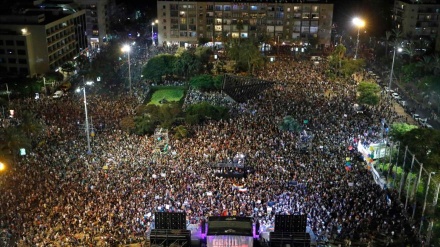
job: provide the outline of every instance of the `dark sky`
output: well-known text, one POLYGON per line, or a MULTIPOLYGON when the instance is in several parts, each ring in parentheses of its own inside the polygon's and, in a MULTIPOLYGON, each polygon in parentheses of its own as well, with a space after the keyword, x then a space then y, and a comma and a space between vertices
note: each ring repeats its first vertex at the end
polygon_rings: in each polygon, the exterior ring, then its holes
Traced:
MULTIPOLYGON (((393 0, 328 0, 329 3, 334 3, 334 15, 333 22, 337 24, 341 29, 349 31, 353 27, 351 23, 352 17, 358 16, 364 18, 366 22, 366 31, 375 36, 383 36, 386 30, 389 30, 389 16, 393 0)), ((156 10, 157 0, 117 0, 117 2, 123 2, 137 9, 143 9, 147 11, 148 15, 151 19, 156 18, 156 10)), ((320 0, 323 2, 326 0, 320 0)))

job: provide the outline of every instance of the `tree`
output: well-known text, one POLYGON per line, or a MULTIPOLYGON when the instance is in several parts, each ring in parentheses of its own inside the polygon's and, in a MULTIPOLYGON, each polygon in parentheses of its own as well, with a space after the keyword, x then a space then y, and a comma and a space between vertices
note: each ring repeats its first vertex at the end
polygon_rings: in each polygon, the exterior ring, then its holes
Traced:
POLYGON ((177 139, 182 139, 187 137, 188 135, 188 131, 185 126, 181 125, 180 125, 174 128, 174 130, 175 134, 174 132, 174 137, 177 139))
POLYGON ((212 76, 205 74, 203 75, 201 75, 192 77, 189 83, 190 83, 191 87, 195 88, 202 91, 207 91, 212 90, 215 88, 214 85, 214 81, 212 76))
POLYGON ((238 20, 236 26, 236 28, 239 34, 239 37, 238 38, 240 43, 241 37, 241 33, 244 28, 243 22, 242 20, 238 20))
POLYGON ((346 51, 346 47, 344 45, 340 44, 339 44, 330 55, 329 57, 329 61, 330 65, 331 66, 337 70, 339 70, 342 66, 342 61, 344 60, 346 51))
POLYGON ((342 60, 341 66, 339 70, 339 73, 343 76, 347 78, 347 77, 351 76, 356 72, 361 70, 365 65, 366 64, 364 59, 358 59, 354 60, 342 60))
POLYGON ((221 90, 223 88, 224 78, 222 75, 218 75, 213 78, 214 82, 214 86, 217 90, 221 90))
POLYGON ((246 71, 252 74, 255 69, 262 66, 264 64, 264 60, 256 45, 249 40, 240 43, 234 42, 231 46, 227 48, 227 53, 228 57, 236 62, 237 69, 241 70, 246 71))
POLYGON ((374 106, 378 104, 380 99, 379 95, 380 91, 381 91, 380 86, 373 82, 367 81, 365 81, 358 84, 358 95, 357 100, 358 104, 363 105, 367 105, 374 106))
POLYGON ((144 78, 157 82, 161 81, 163 76, 173 74, 173 68, 174 62, 176 58, 172 55, 168 54, 163 54, 154 57, 150 59, 144 67, 142 73, 144 78))
POLYGON ((405 123, 393 123, 391 126, 389 135, 390 135, 393 140, 398 141, 403 141, 403 139, 406 133, 416 128, 418 128, 417 126, 405 123))
POLYGON ((418 161, 424 164, 424 167, 428 170, 438 170, 440 167, 440 149, 438 148, 440 145, 440 131, 435 130, 431 129, 421 128, 414 128, 403 135, 401 142, 403 146, 408 146, 408 149, 414 154, 418 161))
POLYGON ((186 123, 191 125, 193 124, 197 124, 209 119, 215 120, 217 121, 221 119, 225 119, 229 118, 229 112, 228 108, 220 106, 215 106, 210 104, 206 102, 201 102, 203 103, 194 104, 189 106, 186 110, 185 115, 185 119, 186 123))
POLYGON ((286 116, 285 116, 279 126, 279 129, 283 131, 294 132, 299 132, 303 129, 302 128, 295 118, 289 115, 288 115, 286 116))
MULTIPOLYGON (((409 42, 402 50, 402 54, 405 54, 409 56, 409 61, 411 62, 416 54, 416 50, 415 43, 413 42, 409 42)), ((395 44, 395 48, 396 50, 397 48, 396 46, 399 44, 395 44)))
POLYGON ((213 53, 212 49, 208 47, 197 47, 194 52, 195 56, 199 59, 202 64, 206 64, 208 63, 210 58, 213 53))
POLYGON ((433 64, 434 66, 432 56, 424 55, 421 60, 417 62, 416 66, 420 68, 421 68, 422 71, 426 73, 430 73, 432 72, 434 67, 433 68, 433 64))
POLYGON ((135 130, 136 128, 136 124, 135 119, 131 116, 126 116, 120 120, 120 123, 121 129, 127 132, 131 132, 135 130))
POLYGON ((194 52, 193 52, 189 50, 185 50, 182 54, 178 55, 176 55, 176 58, 173 65, 173 70, 176 75, 182 76, 186 78, 190 75, 194 75, 199 74, 199 73, 202 69, 202 64, 199 59, 195 56, 194 52))
POLYGON ((68 74, 69 75, 76 69, 74 63, 69 61, 69 62, 64 63, 61 67, 62 71, 68 74))
POLYGON ((408 63, 410 64, 403 65, 401 68, 401 77, 403 81, 407 83, 411 83, 415 81, 422 75, 422 71, 419 66, 415 63, 408 63))

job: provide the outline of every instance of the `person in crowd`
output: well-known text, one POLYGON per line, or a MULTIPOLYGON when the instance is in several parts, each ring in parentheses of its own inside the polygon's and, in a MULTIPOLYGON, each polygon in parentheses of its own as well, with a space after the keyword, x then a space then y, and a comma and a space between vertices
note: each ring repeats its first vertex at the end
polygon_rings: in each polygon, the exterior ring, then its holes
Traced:
POLYGON ((414 232, 408 222, 401 205, 395 198, 395 191, 383 190, 374 182, 364 163, 357 160, 358 152, 347 148, 358 143, 371 143, 381 139, 381 119, 385 118, 391 121, 402 121, 394 112, 389 101, 385 100, 372 109, 369 116, 352 112, 356 94, 356 83, 351 79, 331 80, 325 76, 326 65, 323 61, 318 67, 311 62, 298 62, 281 59, 260 72, 258 78, 275 82, 274 86, 245 103, 233 103, 220 93, 202 93, 192 90, 186 95, 185 106, 203 101, 230 107, 231 119, 209 122, 194 128, 194 135, 182 140, 169 139, 170 152, 164 155, 154 155, 154 137, 140 136, 120 131, 120 119, 133 114, 139 100, 135 96, 123 95, 117 98, 94 94, 88 95, 89 115, 95 126, 101 126, 100 132, 92 138, 92 155, 85 152, 82 105, 79 96, 66 97, 59 100, 14 100, 13 104, 18 116, 25 109, 34 112, 46 126, 45 135, 37 138, 38 143, 28 156, 22 157, 3 180, 0 190, 0 206, 1 224, 28 246, 48 246, 55 243, 65 246, 87 244, 95 247, 98 242, 121 243, 143 240, 154 226, 154 212, 185 212, 189 223, 198 223, 210 216, 230 215, 252 217, 260 223, 262 229, 271 229, 277 214, 307 214, 307 226, 319 240, 332 240, 370 242, 380 232, 395 239, 412 237, 414 232), (225 178, 215 176, 216 169, 209 164, 231 160, 238 153, 244 154, 246 163, 255 170, 244 178, 225 178), (292 115, 299 123, 308 120, 302 127, 307 132, 302 134, 280 130, 279 125, 285 115, 292 115), (352 162, 349 169, 345 166, 347 157, 352 162), (302 138, 305 134, 313 138, 302 138), (386 196, 393 198, 390 203, 386 196))

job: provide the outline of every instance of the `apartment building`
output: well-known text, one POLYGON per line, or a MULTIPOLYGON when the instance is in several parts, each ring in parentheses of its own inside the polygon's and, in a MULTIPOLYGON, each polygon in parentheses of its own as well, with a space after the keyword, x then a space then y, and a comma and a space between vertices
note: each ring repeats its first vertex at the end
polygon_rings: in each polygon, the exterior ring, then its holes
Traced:
POLYGON ((439 29, 440 17, 440 3, 435 0, 426 0, 422 1, 418 0, 396 0, 394 3, 394 14, 395 28, 399 29, 402 33, 402 37, 410 37, 413 39, 426 38, 435 42, 435 50, 439 51, 440 49, 439 29))
POLYGON ((111 9, 114 4, 114 0, 74 0, 80 7, 86 11, 86 27, 87 38, 90 46, 89 46, 91 50, 97 49, 105 43, 108 39, 108 35, 110 28, 109 26, 110 24, 111 9))
POLYGON ((61 7, 45 6, 40 6, 37 8, 31 8, 22 10, 13 14, 6 14, 0 15, 0 73, 4 74, 35 75, 57 70, 64 63, 71 60, 87 47, 85 10, 77 10, 68 6, 61 7))
POLYGON ((272 0, 264 1, 204 1, 158 0, 157 5, 158 31, 158 45, 178 44, 181 46, 197 44, 199 38, 209 39, 214 42, 221 41, 223 37, 239 38, 259 38, 263 35, 269 38, 274 42, 306 42, 311 38, 317 39, 319 45, 330 45, 333 13, 333 4, 318 1, 296 0, 276 1, 272 0))

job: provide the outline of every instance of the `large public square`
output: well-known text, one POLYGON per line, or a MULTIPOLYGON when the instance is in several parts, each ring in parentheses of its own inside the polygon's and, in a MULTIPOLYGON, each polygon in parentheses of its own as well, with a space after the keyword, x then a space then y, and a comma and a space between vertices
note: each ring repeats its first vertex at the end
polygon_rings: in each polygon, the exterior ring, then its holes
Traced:
POLYGON ((192 135, 183 139, 176 139, 170 136, 168 152, 160 155, 154 152, 154 135, 139 136, 122 131, 119 120, 134 113, 140 101, 128 93, 113 97, 90 92, 87 97, 89 113, 95 126, 99 126, 91 139, 91 154, 87 154, 86 138, 78 123, 83 122, 83 106, 81 97, 72 95, 58 99, 17 99, 12 103, 18 117, 25 109, 34 112, 47 126, 44 135, 35 137, 35 145, 26 155, 18 158, 1 177, 0 196, 1 227, 21 246, 87 246, 110 245, 145 241, 153 225, 154 212, 186 212, 188 225, 198 224, 209 216, 225 215, 253 217, 265 229, 272 227, 275 214, 307 214, 307 227, 314 234, 316 242, 347 241, 367 246, 379 243, 388 244, 417 244, 416 232, 409 223, 395 190, 383 190, 374 181, 366 163, 359 158, 360 153, 353 149, 359 142, 372 143, 380 139, 381 118, 400 121, 404 118, 396 113, 389 100, 384 100, 367 114, 358 114, 353 109, 356 92, 356 82, 351 79, 331 80, 325 76, 326 63, 316 64, 310 61, 295 61, 291 59, 279 59, 262 69, 256 78, 275 82, 273 86, 244 103, 234 103, 229 100, 219 101, 218 97, 227 97, 225 93, 205 94, 189 91, 185 97, 185 105, 195 101, 208 101, 225 102, 230 108, 229 120, 209 121, 191 129, 192 135), (214 162, 228 162, 238 154, 243 154, 254 172, 243 178, 223 178, 215 176, 215 169, 208 165, 214 162), (280 130, 279 124, 287 114, 302 122, 304 131, 300 134, 280 130), (346 159, 351 160, 351 167, 347 170, 346 159))

